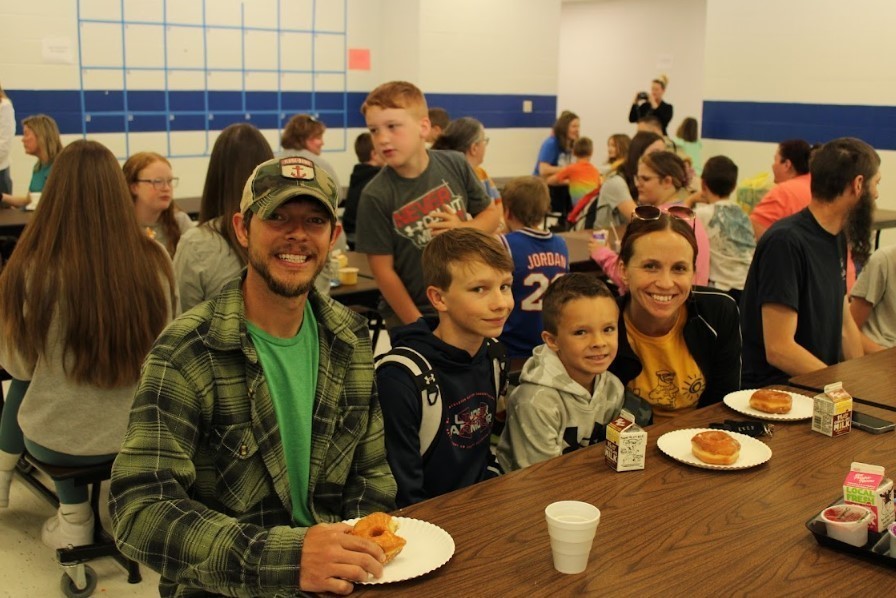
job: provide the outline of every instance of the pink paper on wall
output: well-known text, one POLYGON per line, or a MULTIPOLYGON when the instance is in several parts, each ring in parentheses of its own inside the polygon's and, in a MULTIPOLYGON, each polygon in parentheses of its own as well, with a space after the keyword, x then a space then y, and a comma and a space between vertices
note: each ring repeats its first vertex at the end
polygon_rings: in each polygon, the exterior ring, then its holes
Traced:
POLYGON ((349 70, 359 70, 370 71, 370 49, 365 48, 348 49, 348 66, 349 70))

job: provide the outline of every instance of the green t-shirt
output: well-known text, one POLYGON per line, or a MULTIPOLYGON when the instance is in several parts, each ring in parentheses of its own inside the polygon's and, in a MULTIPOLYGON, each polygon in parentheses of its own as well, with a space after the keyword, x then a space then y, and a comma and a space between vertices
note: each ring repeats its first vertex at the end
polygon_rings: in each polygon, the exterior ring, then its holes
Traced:
POLYGON ((33 171, 31 180, 29 186, 29 192, 34 193, 41 193, 46 183, 46 181, 51 171, 52 163, 49 163, 35 168, 33 171))
POLYGON ((312 310, 310 302, 306 302, 302 326, 295 337, 286 339, 271 336, 247 321, 247 328, 256 348, 273 402, 280 430, 292 498, 292 516, 296 525, 306 527, 315 524, 308 502, 308 492, 311 446, 312 417, 318 376, 319 350, 317 322, 312 310))

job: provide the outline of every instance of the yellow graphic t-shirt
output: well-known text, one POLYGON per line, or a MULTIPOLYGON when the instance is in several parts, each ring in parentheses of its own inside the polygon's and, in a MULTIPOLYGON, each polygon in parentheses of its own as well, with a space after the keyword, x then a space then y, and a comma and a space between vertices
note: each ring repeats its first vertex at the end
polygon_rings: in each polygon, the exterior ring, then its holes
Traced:
POLYGON ((705 379, 700 369, 687 348, 683 334, 686 317, 686 310, 682 309, 676 322, 671 330, 665 335, 658 337, 644 335, 635 328, 627 313, 624 315, 628 340, 634 352, 639 358, 643 367, 641 373, 627 384, 629 390, 648 401, 653 407, 655 414, 670 416, 677 412, 695 407, 705 387, 705 379))

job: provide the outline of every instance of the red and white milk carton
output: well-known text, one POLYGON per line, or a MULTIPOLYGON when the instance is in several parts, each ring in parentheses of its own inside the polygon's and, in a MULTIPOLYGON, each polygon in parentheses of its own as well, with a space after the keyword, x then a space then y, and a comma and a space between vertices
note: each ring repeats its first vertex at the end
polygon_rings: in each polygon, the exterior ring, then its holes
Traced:
POLYGON ((851 428, 852 408, 852 396, 842 388, 842 382, 836 382, 824 386, 824 392, 814 397, 812 425, 811 429, 831 437, 838 436, 849 432, 851 428))
POLYGON ((893 480, 885 477, 885 467, 857 462, 852 462, 850 471, 844 480, 843 493, 845 503, 858 505, 868 508, 872 513, 872 520, 869 524, 869 530, 876 532, 885 532, 889 524, 894 523, 894 487, 893 480))
POLYGON ((644 469, 647 443, 647 432, 635 423, 635 416, 623 409, 619 416, 608 424, 606 428, 606 437, 604 453, 605 461, 610 468, 618 472, 644 469))

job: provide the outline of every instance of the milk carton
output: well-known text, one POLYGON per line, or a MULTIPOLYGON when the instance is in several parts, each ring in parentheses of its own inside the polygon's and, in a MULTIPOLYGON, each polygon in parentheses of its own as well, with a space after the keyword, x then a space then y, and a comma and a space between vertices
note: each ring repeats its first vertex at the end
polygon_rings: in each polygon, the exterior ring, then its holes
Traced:
POLYGON ((647 441, 647 432, 635 423, 635 417, 628 411, 622 410, 619 416, 608 424, 606 428, 606 439, 604 453, 606 462, 611 469, 618 472, 644 469, 647 441))
POLYGON ((869 524, 869 530, 875 532, 885 532, 889 524, 894 523, 894 505, 893 480, 885 478, 885 471, 884 467, 857 462, 853 462, 849 473, 844 480, 843 488, 844 502, 848 504, 854 504, 866 507, 872 512, 872 520, 869 524))
POLYGON ((832 437, 841 435, 850 431, 851 427, 852 405, 852 397, 842 387, 842 381, 825 385, 824 392, 815 396, 814 401, 812 425, 812 430, 832 437))

